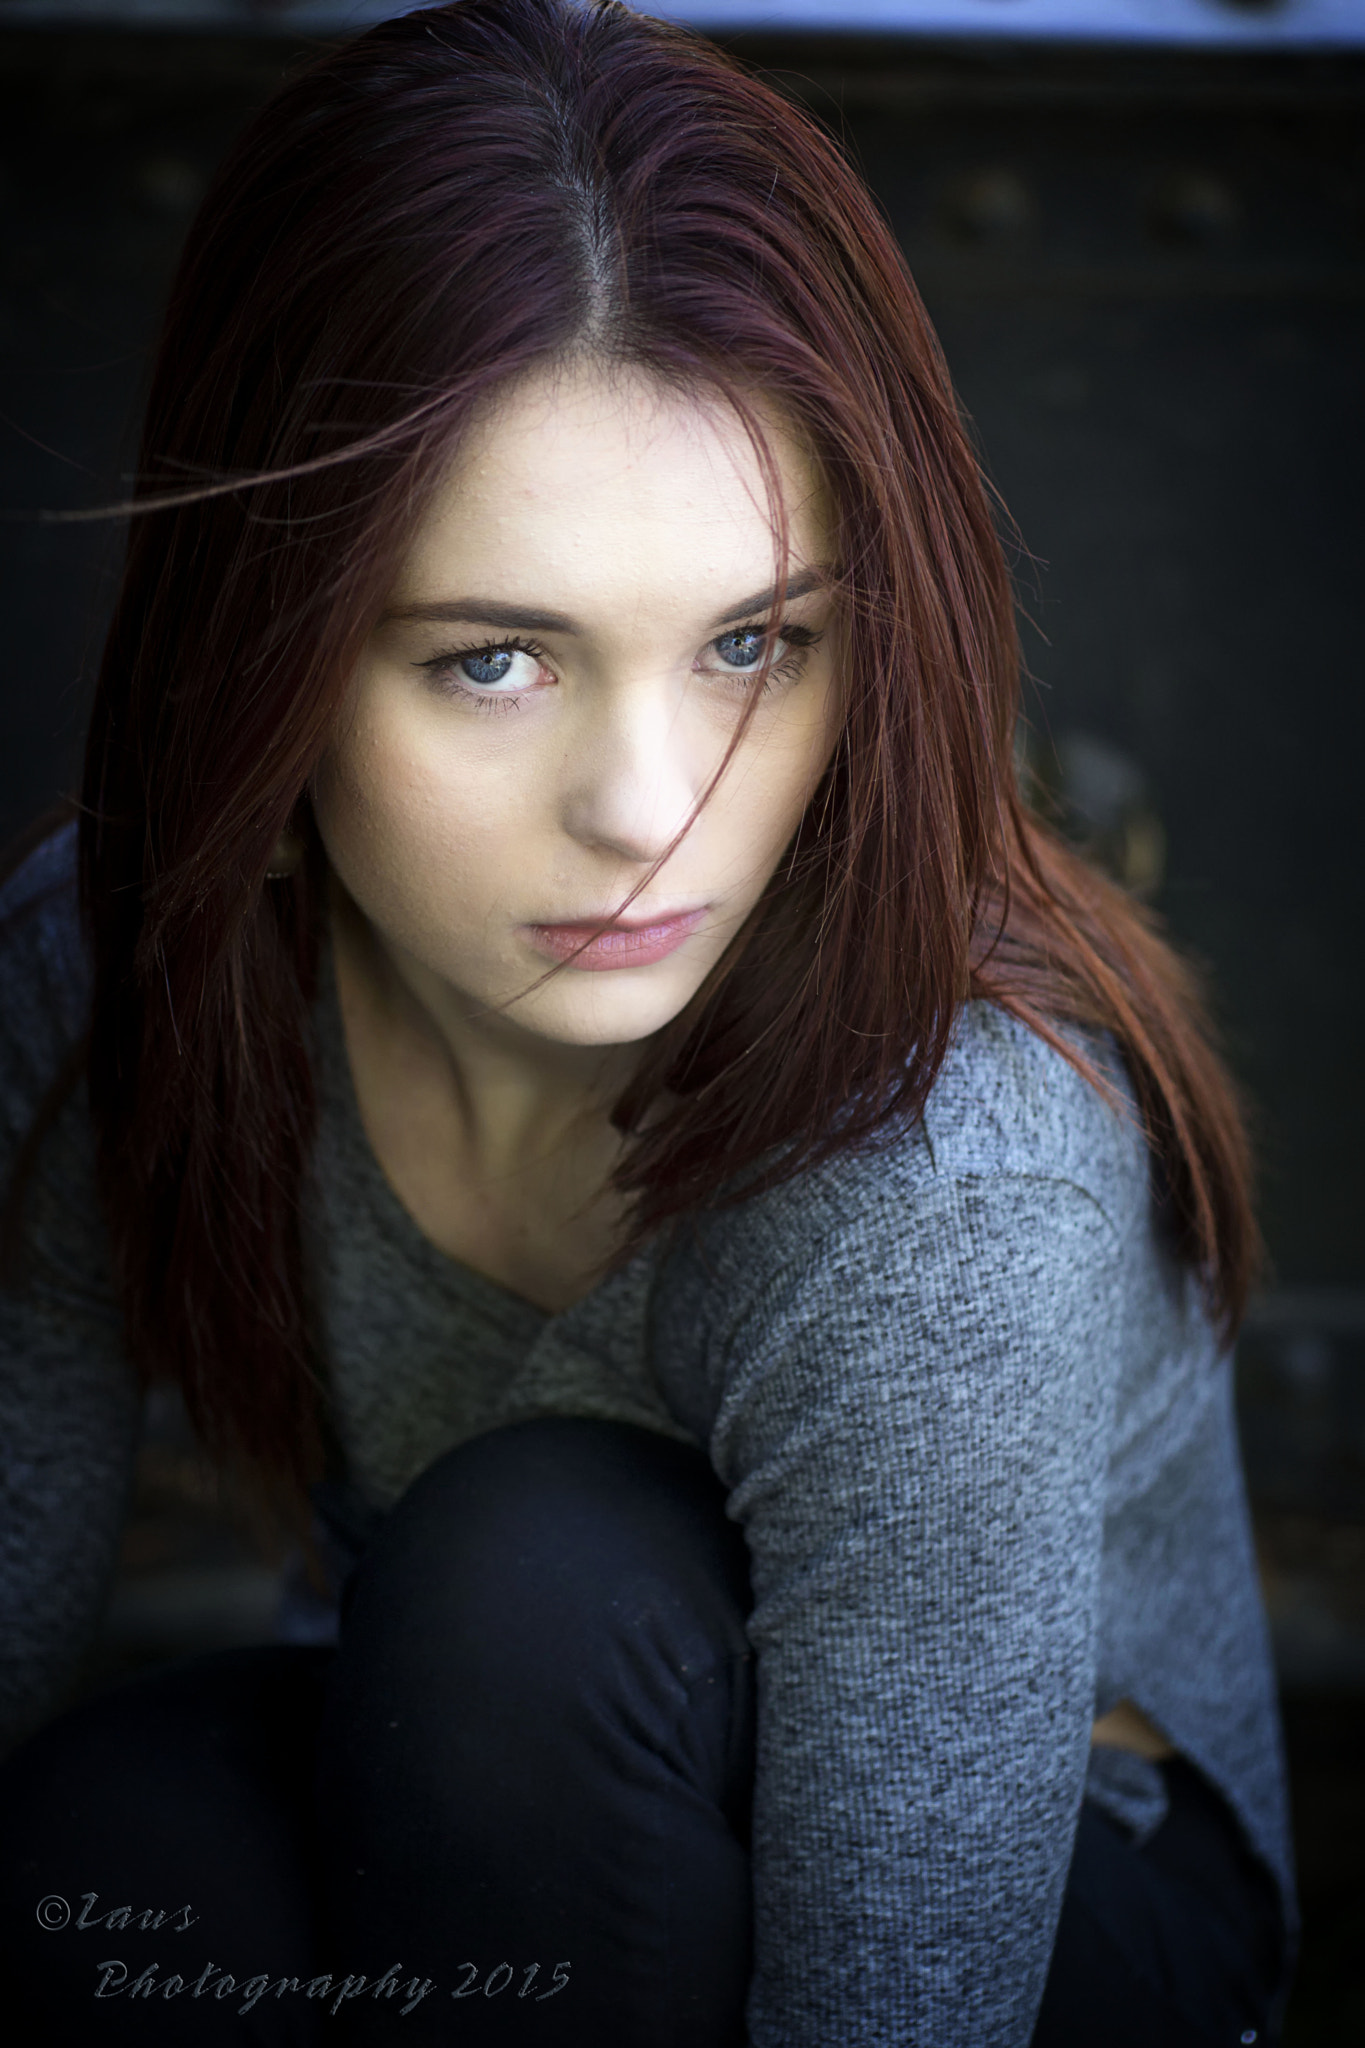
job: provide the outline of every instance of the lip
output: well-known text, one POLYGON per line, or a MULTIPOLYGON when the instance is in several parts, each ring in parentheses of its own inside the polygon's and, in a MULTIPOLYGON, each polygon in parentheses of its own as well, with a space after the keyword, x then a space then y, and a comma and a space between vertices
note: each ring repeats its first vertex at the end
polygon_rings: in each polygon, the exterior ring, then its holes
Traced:
POLYGON ((565 961, 576 954, 570 963, 575 970, 600 971, 646 966, 667 957, 701 924, 707 912, 705 907, 635 923, 614 923, 580 953, 575 951, 601 925, 601 919, 565 924, 523 926, 532 947, 553 960, 565 961))

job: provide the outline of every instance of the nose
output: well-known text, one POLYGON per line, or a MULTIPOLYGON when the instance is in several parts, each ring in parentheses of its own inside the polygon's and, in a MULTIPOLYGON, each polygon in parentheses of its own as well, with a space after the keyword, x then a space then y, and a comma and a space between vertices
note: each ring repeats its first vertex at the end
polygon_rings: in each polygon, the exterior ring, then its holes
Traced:
POLYGON ((688 823, 704 783, 689 738, 681 694, 666 678, 638 679, 600 691, 573 738, 565 764, 561 815, 565 830, 580 844, 644 867, 658 859, 688 823))

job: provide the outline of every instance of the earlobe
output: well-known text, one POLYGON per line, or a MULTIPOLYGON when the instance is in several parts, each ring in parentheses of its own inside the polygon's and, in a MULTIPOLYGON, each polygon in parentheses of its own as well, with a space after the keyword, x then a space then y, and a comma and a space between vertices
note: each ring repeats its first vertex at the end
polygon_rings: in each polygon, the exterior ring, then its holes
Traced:
POLYGON ((283 879, 291 877, 300 866, 304 850, 302 841, 291 830, 285 830, 277 840, 266 873, 266 879, 283 879))

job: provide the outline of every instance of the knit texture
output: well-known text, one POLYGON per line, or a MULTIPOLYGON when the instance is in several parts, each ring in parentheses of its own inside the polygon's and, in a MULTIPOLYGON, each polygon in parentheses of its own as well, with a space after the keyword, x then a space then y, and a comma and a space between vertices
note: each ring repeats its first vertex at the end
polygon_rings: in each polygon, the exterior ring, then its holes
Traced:
MULTIPOLYGON (((316 1011, 320 1122, 304 1214, 339 1463, 313 1495, 334 1585, 321 1603, 291 1568, 277 1627, 282 1640, 333 1640, 336 1591, 378 1519, 445 1448, 525 1415, 568 1412, 638 1422, 704 1448, 750 1549, 759 1729, 751 1852, 756 1944, 746 2023, 752 2048, 1027 2047, 1042 1992, 1083 1795, 1144 1838, 1165 1812, 1160 1771, 1127 1752, 1090 1746, 1091 1719, 1129 1697, 1227 1797, 1295 1917, 1279 1727, 1233 1418, 1231 1375, 1190 1276, 1168 1255, 1149 1190, 1148 1160, 1118 1063, 1097 1048, 1128 1108, 1117 1110, 1036 1037, 988 1005, 968 1005, 923 1120, 744 1203, 698 1217, 561 1314, 549 1316, 431 1246, 385 1181, 362 1130, 328 955, 316 1011)), ((126 1512, 141 1409, 122 1338, 94 1190, 92 1132, 79 1087, 46 1137, 28 1200, 26 1278, 0 1298, 0 1746, 42 1723, 99 1627, 126 1512)), ((5 1169, 82 1021, 89 983, 75 916, 73 831, 44 845, 0 892, 0 1168, 5 1169)))

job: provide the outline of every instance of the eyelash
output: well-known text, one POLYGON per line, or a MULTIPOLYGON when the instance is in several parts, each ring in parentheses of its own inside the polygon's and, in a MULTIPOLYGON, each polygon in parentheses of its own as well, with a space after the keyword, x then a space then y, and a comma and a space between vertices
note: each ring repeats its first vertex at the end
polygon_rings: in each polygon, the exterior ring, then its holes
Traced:
MULTIPOLYGON (((453 668, 464 659, 483 657, 505 652, 522 653, 542 663, 549 660, 545 652, 536 642, 519 636, 511 636, 497 641, 443 651, 417 666, 438 680, 442 669, 453 668)), ((775 679, 785 680, 800 671, 806 654, 821 642, 822 633, 801 624, 784 622, 774 637, 787 643, 789 652, 767 672, 763 685, 764 692, 771 688, 775 679)), ((450 690, 485 713, 520 708, 521 693, 481 691, 454 680, 450 690)), ((753 672, 737 669, 731 672, 737 679, 753 672)), ((737 632, 747 630, 741 627, 730 630, 737 632)))
MULTIPOLYGON (((453 669, 463 659, 485 657, 504 652, 522 653, 542 663, 548 660, 545 651, 536 643, 517 635, 496 641, 444 651, 417 666, 439 681, 441 669, 453 669)), ((508 709, 520 709, 519 693, 499 693, 479 690, 452 677, 449 691, 484 712, 495 712, 508 709)))
MULTIPOLYGON (((771 688, 773 679, 785 679, 794 674, 798 674, 804 665, 804 656, 819 644, 823 634, 812 628, 794 623, 783 623, 775 637, 787 643, 788 653, 769 669, 763 684, 764 693, 771 688)), ((746 671, 736 671, 736 675, 743 675, 746 671)))

